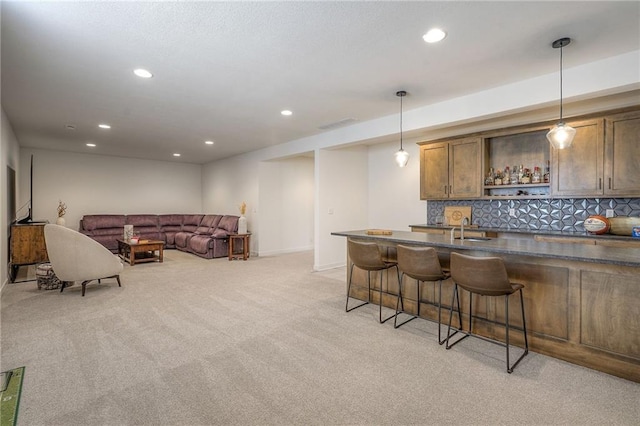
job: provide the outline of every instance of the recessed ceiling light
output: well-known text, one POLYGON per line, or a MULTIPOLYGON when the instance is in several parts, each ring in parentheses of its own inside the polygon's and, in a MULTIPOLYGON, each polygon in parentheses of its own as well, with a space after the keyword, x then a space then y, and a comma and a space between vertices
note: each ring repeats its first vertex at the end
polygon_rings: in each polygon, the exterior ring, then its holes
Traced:
POLYGON ((447 34, 442 30, 437 28, 434 28, 430 30, 423 36, 424 41, 428 43, 434 43, 438 42, 442 40, 446 37, 447 34))
POLYGON ((110 125, 106 124, 99 124, 98 127, 104 129, 110 129, 111 127, 110 125))
POLYGON ((140 68, 133 70, 134 74, 142 78, 150 78, 154 75, 152 73, 145 69, 140 68))
POLYGON ((96 147, 96 144, 92 143, 86 143, 86 146, 89 147, 96 147))
POLYGON ((65 127, 65 129, 72 131, 75 131, 76 130, 76 126, 72 124, 66 124, 65 127))
POLYGON ((179 157, 182 155, 178 153, 173 153, 173 156, 175 157, 179 157))
POLYGON ((206 143, 205 144, 209 145, 213 145, 214 143, 214 141, 208 140, 204 142, 206 143))
POLYGON ((281 111, 281 113, 283 116, 290 116, 292 115, 292 111, 288 110, 285 110, 281 111))

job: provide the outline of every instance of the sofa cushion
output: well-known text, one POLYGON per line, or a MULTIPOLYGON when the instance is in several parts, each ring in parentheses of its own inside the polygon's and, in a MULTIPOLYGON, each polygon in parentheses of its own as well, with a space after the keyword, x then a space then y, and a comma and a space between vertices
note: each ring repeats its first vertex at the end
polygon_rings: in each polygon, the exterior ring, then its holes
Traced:
POLYGON ((142 215, 126 215, 126 224, 134 225, 134 228, 139 227, 153 227, 158 228, 158 215, 140 214, 142 215))
POLYGON ((88 231, 92 231, 97 229, 108 228, 124 228, 125 222, 125 215, 85 215, 82 220, 83 222, 83 228, 88 231))
POLYGON ((193 233, 185 232, 179 232, 175 234, 174 241, 176 246, 182 248, 188 247, 187 246, 188 242, 190 238, 194 236, 194 234, 193 233))
POLYGON ((92 231, 91 230, 91 235, 94 236, 117 236, 118 240, 124 238, 124 227, 120 228, 112 228, 96 229, 92 231))
POLYGON ((210 236, 199 235, 195 235, 188 241, 190 251, 193 252, 203 254, 207 253, 209 249, 212 244, 212 240, 210 236))
POLYGON ((165 225, 160 227, 163 232, 178 232, 182 230, 182 226, 180 225, 165 225))
POLYGON ((158 222, 165 230, 167 226, 177 226, 181 228, 183 221, 183 215, 179 214, 164 214, 158 216, 158 222))
POLYGON ((223 216, 218 225, 218 228, 224 229, 228 232, 233 233, 237 232, 238 226, 238 222, 239 216, 226 215, 224 216, 223 216))
POLYGON ((204 215, 184 215, 183 218, 183 229, 184 231, 193 232, 197 229, 204 215))
POLYGON ((220 228, 216 228, 212 234, 212 236, 215 238, 224 238, 228 237, 229 233, 225 230, 220 228))

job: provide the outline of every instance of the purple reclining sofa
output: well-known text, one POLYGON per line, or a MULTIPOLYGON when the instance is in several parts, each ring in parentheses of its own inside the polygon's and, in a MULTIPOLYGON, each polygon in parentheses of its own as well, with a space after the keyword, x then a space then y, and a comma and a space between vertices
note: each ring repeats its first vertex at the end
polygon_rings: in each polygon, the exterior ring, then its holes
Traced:
POLYGON ((117 240, 124 238, 124 225, 133 225, 133 231, 143 239, 161 240, 165 242, 165 248, 175 248, 182 251, 191 253, 208 259, 228 256, 228 235, 237 232, 239 217, 230 215, 170 214, 154 215, 150 214, 118 215, 102 214, 104 215, 85 215, 80 221, 79 231, 100 243, 114 253, 118 250, 117 240))

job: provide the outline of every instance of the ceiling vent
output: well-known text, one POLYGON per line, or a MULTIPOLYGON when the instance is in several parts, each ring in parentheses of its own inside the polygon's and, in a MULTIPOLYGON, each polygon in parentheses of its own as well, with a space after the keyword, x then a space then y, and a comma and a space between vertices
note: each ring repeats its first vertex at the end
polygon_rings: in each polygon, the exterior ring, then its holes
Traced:
POLYGON ((65 127, 65 129, 72 131, 75 131, 76 130, 76 126, 72 124, 66 124, 65 127))
POLYGON ((331 123, 322 125, 318 127, 318 129, 325 130, 331 129, 348 125, 352 123, 357 121, 357 119, 353 118, 347 118, 331 123))

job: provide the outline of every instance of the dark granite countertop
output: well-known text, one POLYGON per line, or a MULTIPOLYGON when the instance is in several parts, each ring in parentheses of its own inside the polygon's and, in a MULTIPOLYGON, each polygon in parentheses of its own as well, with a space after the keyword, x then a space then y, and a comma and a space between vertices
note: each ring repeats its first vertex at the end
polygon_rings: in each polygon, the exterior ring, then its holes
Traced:
POLYGON ((461 240, 451 241, 450 235, 442 235, 419 232, 399 231, 392 231, 392 235, 368 235, 365 230, 357 230, 353 231, 331 232, 333 236, 355 237, 374 241, 394 243, 399 244, 404 243, 456 249, 461 249, 483 251, 500 254, 517 255, 605 264, 635 267, 640 267, 640 248, 623 248, 592 245, 540 242, 530 239, 518 239, 496 238, 481 241, 461 240))
MULTIPOLYGON (((487 232, 538 235, 547 235, 554 236, 575 237, 620 240, 632 240, 632 236, 625 236, 609 234, 600 234, 602 235, 591 234, 586 231, 572 231, 547 230, 541 229, 539 230, 512 228, 480 227, 474 226, 469 227, 465 225, 465 230, 487 232)), ((453 226, 444 225, 422 224, 413 224, 408 226, 412 228, 437 229, 441 229, 450 230, 453 226)), ((460 228, 459 226, 455 226, 456 230, 460 228)))

